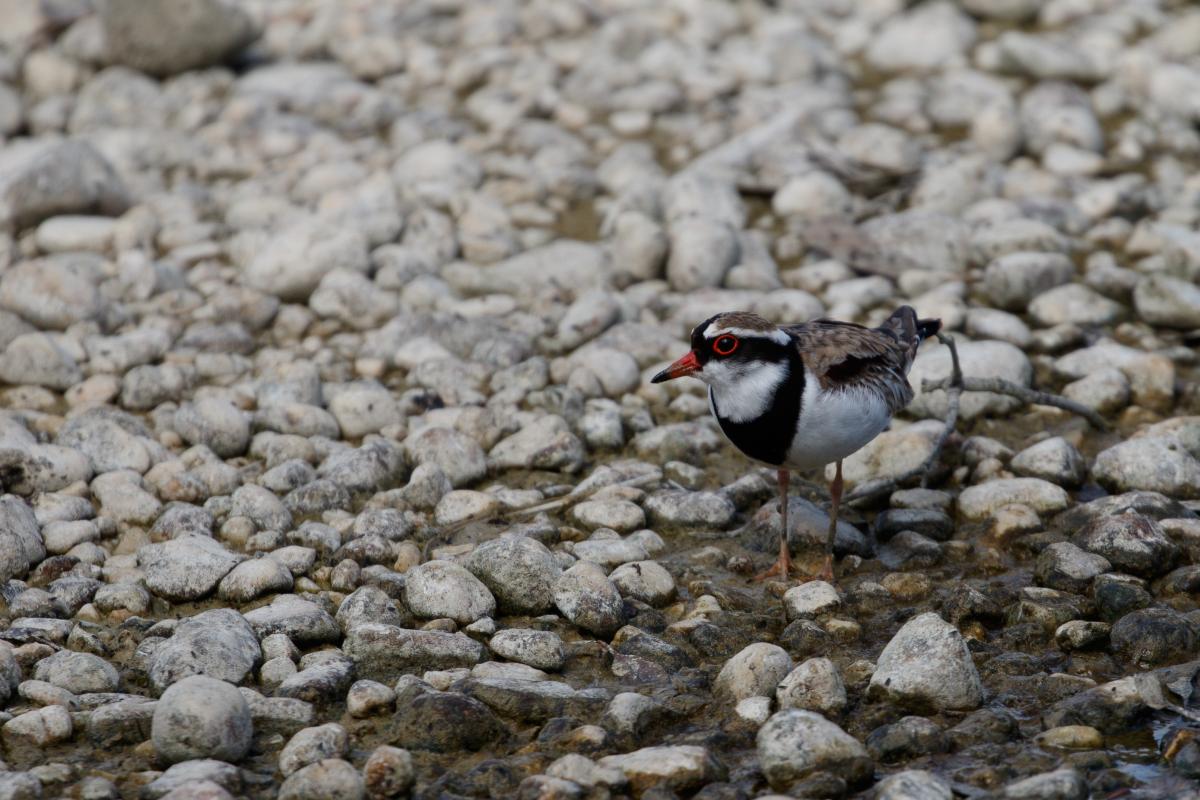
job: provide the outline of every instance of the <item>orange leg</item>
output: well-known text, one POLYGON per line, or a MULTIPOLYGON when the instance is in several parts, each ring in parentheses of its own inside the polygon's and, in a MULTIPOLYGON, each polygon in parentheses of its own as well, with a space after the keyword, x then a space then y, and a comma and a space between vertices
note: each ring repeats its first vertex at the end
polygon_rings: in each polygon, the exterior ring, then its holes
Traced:
POLYGON ((790 472, 785 469, 776 471, 780 494, 781 534, 780 535, 780 549, 778 559, 770 568, 756 576, 755 580, 763 580, 770 577, 780 577, 786 579, 791 575, 793 568, 788 542, 788 491, 790 480, 790 472))
POLYGON ((831 507, 825 559, 823 569, 816 575, 817 579, 833 582, 833 551, 836 533, 839 510, 843 487, 842 470, 842 460, 837 460, 835 476, 830 485, 831 507))

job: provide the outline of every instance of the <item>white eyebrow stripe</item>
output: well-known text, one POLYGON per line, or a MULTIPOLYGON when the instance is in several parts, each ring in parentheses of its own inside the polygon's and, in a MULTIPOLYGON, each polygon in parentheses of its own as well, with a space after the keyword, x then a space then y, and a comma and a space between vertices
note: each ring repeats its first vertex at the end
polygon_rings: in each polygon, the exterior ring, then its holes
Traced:
POLYGON ((769 331, 743 329, 734 327, 720 328, 714 328, 715 323, 708 326, 702 335, 707 339, 714 339, 721 334, 730 334, 742 338, 768 338, 782 345, 788 344, 790 340, 784 331, 777 329, 769 331))

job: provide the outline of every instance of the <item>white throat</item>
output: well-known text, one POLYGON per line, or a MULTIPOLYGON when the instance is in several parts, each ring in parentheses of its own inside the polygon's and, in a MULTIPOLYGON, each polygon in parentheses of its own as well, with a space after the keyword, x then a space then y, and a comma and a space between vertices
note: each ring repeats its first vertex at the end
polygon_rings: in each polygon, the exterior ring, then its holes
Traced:
POLYGON ((785 363, 767 362, 744 364, 734 368, 727 362, 711 360, 697 376, 710 385, 709 395, 714 414, 735 423, 744 423, 760 417, 768 411, 780 386, 788 376, 788 367, 785 363))

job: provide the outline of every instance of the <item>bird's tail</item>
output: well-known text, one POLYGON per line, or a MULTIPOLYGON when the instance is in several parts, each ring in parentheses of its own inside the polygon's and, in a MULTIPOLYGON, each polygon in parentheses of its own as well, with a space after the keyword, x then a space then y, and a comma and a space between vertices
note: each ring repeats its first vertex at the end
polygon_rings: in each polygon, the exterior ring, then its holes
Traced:
POLYGON ((915 310, 910 306, 904 305, 896 309, 893 314, 879 327, 895 336, 901 343, 907 344, 907 360, 910 364, 915 354, 917 349, 924 340, 937 334, 941 328, 941 319, 918 319, 915 310))

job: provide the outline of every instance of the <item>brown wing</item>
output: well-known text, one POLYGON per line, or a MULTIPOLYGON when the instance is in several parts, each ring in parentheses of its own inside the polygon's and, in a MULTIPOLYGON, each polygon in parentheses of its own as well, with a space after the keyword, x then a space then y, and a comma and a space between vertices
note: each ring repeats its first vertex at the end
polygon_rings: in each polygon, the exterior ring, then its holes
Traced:
POLYGON ((887 325, 876 329, 834 320, 820 319, 782 328, 794 339, 806 365, 826 391, 840 391, 856 389, 879 392, 893 414, 911 402, 913 393, 905 376, 919 340, 910 340, 887 325))

